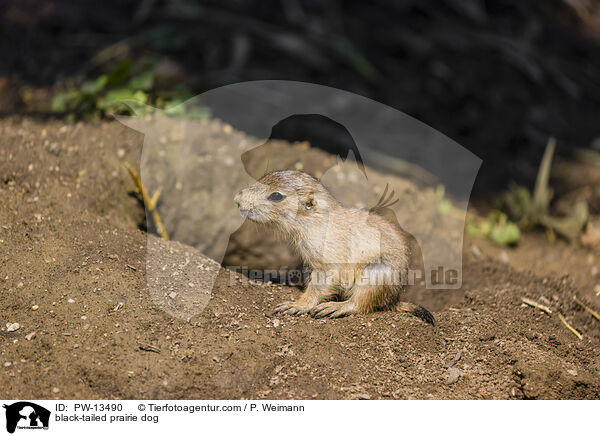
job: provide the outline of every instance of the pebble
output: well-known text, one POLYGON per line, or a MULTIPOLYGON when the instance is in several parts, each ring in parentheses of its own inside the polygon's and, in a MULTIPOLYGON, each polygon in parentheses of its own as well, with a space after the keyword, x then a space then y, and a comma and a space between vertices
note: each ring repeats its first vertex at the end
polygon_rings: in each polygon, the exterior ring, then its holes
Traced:
POLYGON ((169 295, 170 298, 173 299, 177 296, 177 293, 175 292, 171 292, 169 295))
POLYGON ((573 376, 577 376, 578 374, 577 370, 573 369, 569 370, 567 370, 568 373, 573 376))
POLYGON ((39 309, 39 306, 38 305, 34 305, 30 308, 34 311, 35 311, 39 309))
POLYGON ((453 383, 457 382, 460 377, 461 374, 459 369, 457 368, 449 368, 446 382, 449 384, 453 384, 453 383))
POLYGON ((60 389, 56 387, 55 386, 52 390, 53 394, 54 392, 55 394, 60 392, 60 389))
POLYGON ((7 323, 6 326, 8 332, 13 332, 19 329, 20 328, 20 324, 18 323, 7 323))
POLYGON ((5 368, 6 367, 10 367, 12 364, 12 362, 8 361, 4 363, 5 368))
POLYGON ((69 300, 68 298, 68 303, 75 303, 75 300, 70 298, 69 300))
POLYGON ((36 336, 36 332, 32 332, 25 336, 25 338, 29 341, 30 341, 36 336))
POLYGON ((509 258, 507 252, 503 250, 499 255, 499 260, 504 263, 508 263, 509 262, 509 258))
POLYGON ((86 324, 81 328, 84 330, 88 330, 90 328, 90 324, 86 324))

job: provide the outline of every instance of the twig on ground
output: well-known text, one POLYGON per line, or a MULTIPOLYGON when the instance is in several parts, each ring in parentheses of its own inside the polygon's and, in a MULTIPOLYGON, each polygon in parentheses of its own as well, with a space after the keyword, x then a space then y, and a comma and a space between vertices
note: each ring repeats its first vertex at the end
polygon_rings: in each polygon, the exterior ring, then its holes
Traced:
POLYGON ((600 321, 600 314, 599 314, 589 307, 587 306, 582 302, 574 295, 573 298, 573 300, 585 310, 588 312, 595 318, 599 321, 600 321))
POLYGON ((124 164, 137 187, 146 208, 151 214, 157 233, 164 239, 168 240, 169 237, 156 208, 156 203, 160 195, 160 189, 155 192, 151 199, 144 187, 138 174, 126 161, 124 164))
POLYGON ((552 310, 549 307, 545 306, 527 298, 523 297, 521 299, 524 303, 528 305, 539 309, 544 312, 548 314, 552 314, 552 310))
POLYGON ((583 335, 580 333, 569 324, 566 320, 562 314, 558 313, 557 315, 561 321, 565 326, 569 330, 576 336, 577 336, 579 340, 583 339, 583 335))
POLYGON ((145 351, 157 353, 161 353, 159 352, 161 351, 159 347, 149 344, 140 344, 138 347, 140 350, 145 351))

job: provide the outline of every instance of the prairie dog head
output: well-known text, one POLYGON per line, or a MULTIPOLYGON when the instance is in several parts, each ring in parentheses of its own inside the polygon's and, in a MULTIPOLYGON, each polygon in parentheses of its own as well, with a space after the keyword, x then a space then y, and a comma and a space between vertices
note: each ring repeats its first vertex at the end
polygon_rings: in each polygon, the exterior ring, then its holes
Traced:
POLYGON ((290 231, 300 225, 306 225, 306 221, 319 221, 327 219, 330 209, 335 206, 336 202, 318 180, 306 173, 299 171, 286 170, 269 173, 265 175, 255 184, 239 192, 234 199, 242 215, 253 221, 260 223, 269 223, 286 230, 290 231))

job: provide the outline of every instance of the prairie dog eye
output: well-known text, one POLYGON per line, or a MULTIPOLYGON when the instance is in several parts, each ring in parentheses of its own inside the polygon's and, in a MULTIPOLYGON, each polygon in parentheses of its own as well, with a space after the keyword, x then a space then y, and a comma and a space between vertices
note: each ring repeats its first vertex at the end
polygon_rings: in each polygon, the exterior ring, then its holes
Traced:
POLYGON ((274 202, 278 202, 282 201, 285 197, 284 195, 278 192, 273 192, 273 193, 269 195, 267 199, 270 201, 274 202))

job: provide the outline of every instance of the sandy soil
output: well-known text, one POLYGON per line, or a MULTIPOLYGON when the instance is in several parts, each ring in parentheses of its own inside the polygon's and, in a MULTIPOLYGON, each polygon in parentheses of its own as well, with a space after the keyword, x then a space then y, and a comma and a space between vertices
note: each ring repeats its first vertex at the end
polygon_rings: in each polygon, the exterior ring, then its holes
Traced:
MULTIPOLYGON (((434 328, 408 315, 385 312, 330 321, 270 315, 277 303, 299 295, 299 289, 276 285, 230 282, 229 272, 220 274, 205 311, 187 321, 170 316, 149 294, 145 271, 148 237, 139 227, 144 215, 122 161, 138 162, 143 136, 115 122, 67 125, 59 121, 28 118, 7 118, 0 121, 0 286, 3 304, 0 314, 0 381, 3 398, 81 398, 238 399, 242 398, 347 399, 524 399, 596 399, 600 397, 600 331, 598 322, 571 301, 574 293, 597 310, 600 303, 592 288, 594 277, 589 272, 596 259, 596 252, 559 243, 551 246, 539 235, 526 235, 520 248, 508 252, 508 263, 500 260, 500 250, 480 240, 466 240, 462 290, 446 291, 445 297, 426 292, 410 297, 433 310, 437 321, 434 328), (522 295, 543 303, 562 313, 584 336, 580 341, 555 317, 521 304, 522 295), (460 353, 460 358, 450 369, 446 366, 460 353), (20 323, 14 332, 5 325, 20 323)), ((151 239, 153 247, 163 251, 164 258, 181 251, 203 265, 212 263, 194 249, 180 243, 151 239)))

